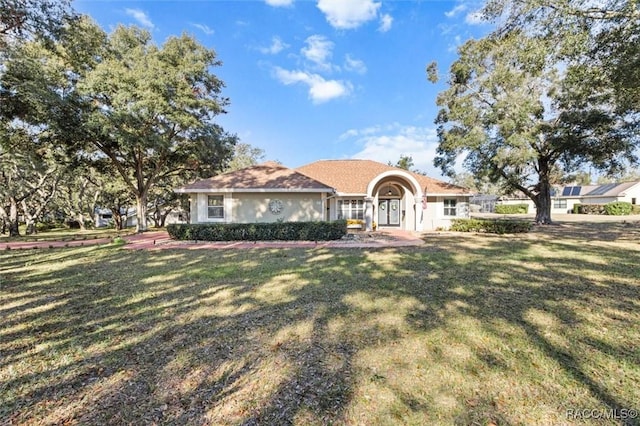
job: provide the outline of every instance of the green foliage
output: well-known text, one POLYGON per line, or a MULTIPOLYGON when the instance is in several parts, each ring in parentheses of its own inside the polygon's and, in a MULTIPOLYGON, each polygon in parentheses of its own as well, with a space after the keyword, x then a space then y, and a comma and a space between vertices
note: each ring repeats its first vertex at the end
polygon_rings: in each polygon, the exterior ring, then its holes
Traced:
POLYGON ((604 204, 575 204, 573 212, 575 213, 591 215, 610 215, 615 216, 635 214, 640 213, 640 206, 634 206, 628 202, 617 201, 604 204))
POLYGON ((173 224, 167 225, 167 230, 171 238, 179 240, 225 241, 270 241, 274 240, 291 241, 320 241, 337 240, 347 234, 347 222, 343 220, 331 222, 286 222, 239 224, 173 224))
POLYGON ((532 227, 532 222, 527 221, 480 219, 454 219, 450 228, 451 231, 460 232, 479 232, 499 234, 516 233, 526 233, 530 231, 532 227))
POLYGON ((524 203, 522 204, 495 204, 495 213, 500 214, 527 214, 529 205, 524 203))
MULTIPOLYGON (((449 74, 449 88, 438 95, 437 103, 440 108, 437 119, 439 142, 435 164, 451 177, 459 157, 465 158, 465 167, 474 175, 491 177, 494 182, 504 182, 510 189, 520 191, 537 203, 536 222, 550 223, 551 204, 550 200, 551 186, 556 182, 558 171, 566 174, 582 169, 586 163, 598 170, 614 173, 637 161, 638 122, 629 110, 630 101, 621 109, 613 108, 624 84, 628 89, 639 86, 628 81, 612 91, 616 83, 607 79, 606 63, 613 60, 587 61, 596 46, 605 46, 589 39, 604 28, 615 27, 617 23, 602 14, 603 22, 583 15, 576 19, 562 20, 568 9, 584 6, 584 2, 569 0, 562 3, 563 7, 552 7, 547 0, 489 0, 484 11, 486 16, 502 23, 494 33, 482 39, 469 41, 459 48, 459 59, 452 64, 449 74), (549 15, 556 15, 557 19, 545 20, 549 15)), ((640 38, 637 23, 626 28, 627 39, 621 47, 626 53, 637 52, 640 38)), ((611 64, 611 68, 626 66, 629 75, 638 75, 637 54, 624 56, 625 64, 611 64)), ((638 90, 628 90, 629 98, 638 96, 638 90)), ((636 22, 640 22, 637 9, 631 13, 636 22)))
POLYGON ((577 204, 574 208, 574 213, 584 214, 591 215, 605 215, 606 213, 605 206, 602 204, 577 204))
POLYGON ((607 215, 613 215, 617 216, 624 215, 630 215, 632 212, 632 204, 628 202, 618 201, 614 202, 607 203, 604 207, 605 211, 607 215))

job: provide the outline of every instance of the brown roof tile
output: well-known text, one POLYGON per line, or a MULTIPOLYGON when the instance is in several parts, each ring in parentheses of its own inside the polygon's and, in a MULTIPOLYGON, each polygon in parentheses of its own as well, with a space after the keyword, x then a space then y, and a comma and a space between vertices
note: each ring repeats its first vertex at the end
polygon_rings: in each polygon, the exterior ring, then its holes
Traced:
POLYGON ((206 191, 225 190, 233 189, 238 190, 303 190, 307 191, 312 190, 325 191, 332 192, 332 187, 326 185, 314 179, 275 162, 268 162, 235 171, 222 174, 206 179, 200 180, 176 189, 176 192, 185 192, 189 193, 206 191))
MULTIPOLYGON (((370 160, 321 160, 295 169, 299 172, 336 189, 338 193, 353 194, 366 194, 368 185, 374 178, 382 173, 392 170, 407 172, 406 170, 370 160)), ((426 186, 428 194, 471 194, 468 189, 454 185, 416 173, 408 172, 418 181, 423 191, 426 186)))

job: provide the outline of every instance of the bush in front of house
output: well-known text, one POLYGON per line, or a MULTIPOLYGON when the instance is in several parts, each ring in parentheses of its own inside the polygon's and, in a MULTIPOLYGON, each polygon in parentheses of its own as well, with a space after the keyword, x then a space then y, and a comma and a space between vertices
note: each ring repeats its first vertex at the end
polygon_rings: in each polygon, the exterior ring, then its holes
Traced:
MULTIPOLYGON (((577 213, 581 214, 596 215, 602 215, 606 214, 605 206, 601 204, 577 204, 577 213)), ((574 212, 576 211, 574 206, 574 212)))
POLYGON ((529 205, 524 203, 522 204, 496 204, 494 209, 495 213, 500 214, 527 214, 529 205))
POLYGON ((615 216, 624 215, 630 215, 632 212, 632 204, 628 202, 618 201, 614 202, 607 203, 604 207, 605 211, 607 215, 617 215, 615 216))
POLYGON ((462 232, 479 232, 500 234, 513 233, 525 233, 530 231, 532 227, 532 223, 529 221, 515 220, 503 220, 481 219, 454 219, 450 228, 451 231, 462 232))
POLYGON ((319 241, 338 240, 347 234, 347 222, 343 220, 331 222, 287 222, 265 223, 235 224, 171 224, 166 227, 171 239, 182 240, 221 241, 271 241, 275 240, 292 241, 319 241))
POLYGON ((632 205, 632 214, 635 215, 640 215, 640 205, 632 205))
POLYGON ((633 213, 633 205, 628 202, 617 201, 604 204, 578 204, 574 205, 574 213, 593 215, 613 215, 617 216, 624 215, 629 215, 633 213))

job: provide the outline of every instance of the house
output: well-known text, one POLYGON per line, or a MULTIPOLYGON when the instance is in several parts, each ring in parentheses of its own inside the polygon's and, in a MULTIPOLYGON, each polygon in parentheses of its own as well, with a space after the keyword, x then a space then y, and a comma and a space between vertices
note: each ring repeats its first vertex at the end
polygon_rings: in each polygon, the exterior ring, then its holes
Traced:
MULTIPOLYGON (((559 187, 555 187, 552 191, 552 206, 551 213, 571 213, 576 204, 605 204, 618 201, 628 202, 634 205, 640 204, 640 181, 631 182, 613 183, 599 185, 578 185, 559 187)), ((500 197, 498 202, 502 204, 529 204, 529 213, 535 212, 535 206, 532 200, 525 196, 521 197, 500 197)))
POLYGON ((364 221, 366 230, 372 230, 375 223, 378 228, 395 228, 418 231, 449 227, 453 218, 464 218, 469 216, 469 190, 399 168, 368 160, 322 160, 292 170, 275 162, 269 162, 205 179, 177 188, 176 192, 190 194, 191 206, 191 223, 243 223, 289 221, 328 221, 342 219, 354 219, 364 221))

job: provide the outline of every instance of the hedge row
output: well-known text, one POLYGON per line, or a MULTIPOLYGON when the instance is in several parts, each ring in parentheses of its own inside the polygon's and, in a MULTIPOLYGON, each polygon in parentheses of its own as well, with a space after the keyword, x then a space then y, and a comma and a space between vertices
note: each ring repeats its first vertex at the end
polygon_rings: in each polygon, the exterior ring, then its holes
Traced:
POLYGON ((529 205, 527 204, 496 204, 494 209, 495 213, 500 214, 527 214, 529 205))
POLYGON ((640 213, 640 206, 635 206, 628 202, 616 201, 618 202, 612 202, 605 204, 575 204, 572 211, 577 214, 604 215, 616 215, 614 216, 636 214, 640 213))
POLYGON ((347 224, 345 220, 330 222, 287 222, 265 223, 235 224, 171 224, 166 227, 171 239, 182 240, 223 241, 271 241, 275 240, 292 241, 300 240, 305 241, 324 241, 341 239, 347 232, 347 224))
POLYGON ((530 231, 532 227, 532 222, 528 221, 514 220, 503 220, 481 219, 454 219, 450 228, 451 231, 462 232, 480 232, 500 234, 511 233, 525 233, 530 231))

